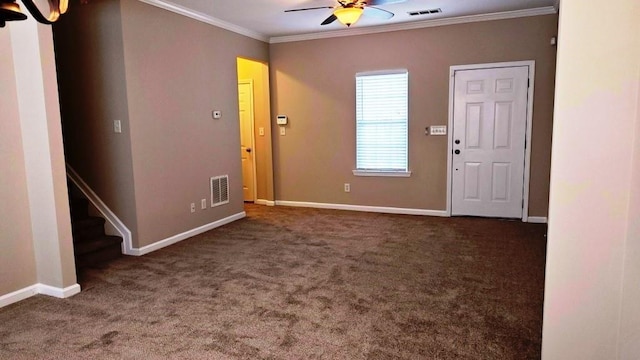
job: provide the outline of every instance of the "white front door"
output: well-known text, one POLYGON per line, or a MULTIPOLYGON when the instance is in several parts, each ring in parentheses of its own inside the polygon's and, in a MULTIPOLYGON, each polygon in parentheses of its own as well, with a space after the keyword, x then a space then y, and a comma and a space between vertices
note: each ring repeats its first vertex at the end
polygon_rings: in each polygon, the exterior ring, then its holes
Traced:
POLYGON ((465 215, 491 217, 521 218, 523 214, 523 197, 528 85, 528 66, 518 66, 516 67, 492 68, 454 71, 454 86, 452 164, 452 194, 451 205, 452 215, 465 215))
POLYGON ((241 148, 240 147, 242 166, 243 190, 244 201, 255 201, 255 183, 254 152, 253 140, 254 136, 253 129, 254 118, 253 109, 253 86, 251 81, 242 81, 238 83, 239 105, 239 109, 241 148))

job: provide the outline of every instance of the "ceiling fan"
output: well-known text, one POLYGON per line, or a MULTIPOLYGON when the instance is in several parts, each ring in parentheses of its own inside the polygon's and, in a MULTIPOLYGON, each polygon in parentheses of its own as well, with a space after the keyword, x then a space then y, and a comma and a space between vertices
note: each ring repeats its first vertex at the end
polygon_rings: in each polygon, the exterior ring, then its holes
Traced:
POLYGON ((336 19, 348 27, 355 23, 363 14, 368 17, 374 17, 382 19, 389 19, 393 17, 394 13, 375 6, 405 2, 407 0, 337 0, 337 6, 324 6, 285 10, 285 12, 295 12, 311 10, 326 9, 334 9, 333 13, 320 24, 323 25, 327 25, 333 23, 336 19))

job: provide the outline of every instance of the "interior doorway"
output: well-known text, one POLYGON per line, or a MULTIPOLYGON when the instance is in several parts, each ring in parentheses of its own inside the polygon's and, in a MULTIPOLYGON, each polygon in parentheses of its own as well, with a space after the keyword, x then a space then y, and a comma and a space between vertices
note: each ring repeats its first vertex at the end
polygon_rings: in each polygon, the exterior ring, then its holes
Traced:
POLYGON ((533 62, 519 62, 452 67, 452 84, 450 126, 450 166, 449 171, 450 205, 449 210, 451 215, 462 215, 527 219, 529 164, 529 150, 526 144, 530 144, 530 130, 532 114, 533 76, 533 62))
POLYGON ((243 196, 245 201, 266 205, 275 205, 275 200, 273 184, 273 170, 272 139, 270 100, 269 70, 268 63, 244 58, 237 58, 237 69, 239 124, 241 142, 240 157, 242 162, 243 184, 243 196))

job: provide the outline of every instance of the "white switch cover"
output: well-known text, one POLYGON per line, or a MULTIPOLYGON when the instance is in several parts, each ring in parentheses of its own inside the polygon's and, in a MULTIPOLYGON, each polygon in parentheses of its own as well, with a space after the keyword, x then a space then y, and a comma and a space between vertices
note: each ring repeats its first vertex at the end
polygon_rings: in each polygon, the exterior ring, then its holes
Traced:
POLYGON ((285 136, 286 134, 286 128, 282 126, 280 128, 280 134, 281 136, 285 136))
POLYGON ((201 209, 203 209, 203 210, 207 208, 207 203, 206 199, 201 199, 201 209))
POLYGON ((264 136, 265 134, 264 127, 260 127, 259 130, 259 136, 264 136))
POLYGON ((441 125, 443 126, 431 126, 429 127, 430 131, 429 130, 430 135, 446 135, 447 133, 447 126, 445 125, 441 125))
POLYGON ((117 133, 121 133, 122 131, 121 125, 121 121, 119 120, 114 120, 114 132, 117 133))

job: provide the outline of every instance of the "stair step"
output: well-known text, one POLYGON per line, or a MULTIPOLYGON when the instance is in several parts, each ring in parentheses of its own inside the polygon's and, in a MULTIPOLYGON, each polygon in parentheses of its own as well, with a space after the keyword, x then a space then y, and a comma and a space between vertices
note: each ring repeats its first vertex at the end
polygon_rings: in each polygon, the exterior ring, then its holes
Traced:
POLYGON ((86 254, 97 251, 107 248, 115 246, 120 250, 121 248, 122 238, 117 236, 104 235, 88 240, 74 243, 74 249, 76 257, 84 256, 86 254))
POLYGON ((81 242, 93 238, 103 236, 105 235, 104 230, 105 219, 98 217, 88 217, 83 219, 75 219, 72 223, 72 230, 73 238, 74 242, 81 242))
POLYGON ((97 249, 97 250, 80 255, 76 252, 75 260, 77 269, 88 267, 100 266, 108 262, 118 258, 122 256, 120 243, 114 242, 107 246, 97 249))

